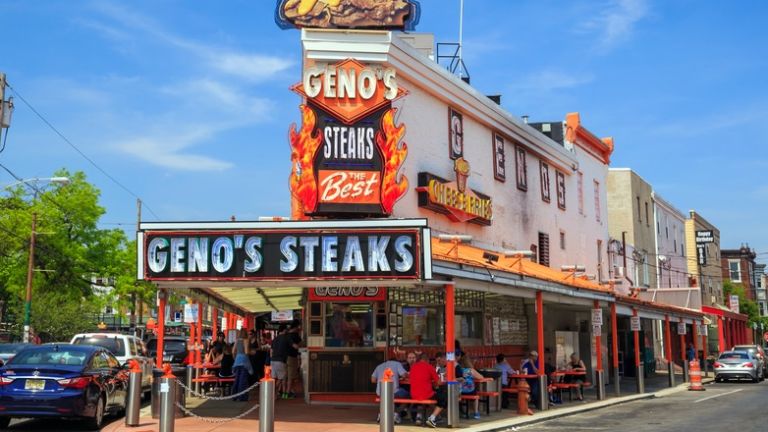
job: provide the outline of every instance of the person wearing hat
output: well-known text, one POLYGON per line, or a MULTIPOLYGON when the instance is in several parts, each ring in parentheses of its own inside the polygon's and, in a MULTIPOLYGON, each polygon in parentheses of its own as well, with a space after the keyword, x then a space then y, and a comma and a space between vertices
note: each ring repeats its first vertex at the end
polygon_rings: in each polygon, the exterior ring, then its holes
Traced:
MULTIPOLYGON (((521 372, 526 375, 538 375, 539 370, 538 367, 538 351, 532 350, 529 355, 521 364, 521 372)), ((536 378, 528 378, 527 381, 530 387, 530 396, 534 403, 537 409, 541 409, 539 402, 539 380, 536 378)))

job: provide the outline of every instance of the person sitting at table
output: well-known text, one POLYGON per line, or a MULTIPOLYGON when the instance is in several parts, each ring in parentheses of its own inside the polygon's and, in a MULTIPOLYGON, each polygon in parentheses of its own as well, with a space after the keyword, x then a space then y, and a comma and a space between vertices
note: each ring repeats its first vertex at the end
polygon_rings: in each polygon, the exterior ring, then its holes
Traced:
MULTIPOLYGON (((403 366, 406 371, 409 371, 413 364, 415 364, 417 360, 417 354, 412 351, 408 351, 406 355, 406 361, 403 366)), ((416 419, 416 408, 414 405, 411 409, 411 418, 415 423, 416 419)), ((410 384, 405 384, 401 386, 408 392, 410 392, 410 384)), ((400 414, 404 416, 407 415, 407 412, 400 414)))
MULTIPOLYGON (((462 377, 461 388, 461 395, 475 395, 477 392, 477 387, 474 380, 485 378, 476 369, 475 371, 472 361, 466 353, 460 358, 460 365, 462 369, 461 379, 462 377)), ((474 419, 480 419, 479 404, 479 398, 474 401, 474 419)))
MULTIPOLYGON (((586 367, 583 361, 579 357, 577 353, 572 353, 570 357, 570 361, 568 362, 566 370, 572 372, 586 372, 586 367)), ((580 384, 576 388, 578 400, 583 401, 583 397, 582 392, 581 385, 584 381, 585 375, 577 374, 565 374, 565 382, 570 383, 576 383, 580 384)))
MULTIPOLYGON (((521 366, 521 373, 527 375, 538 375, 538 354, 535 350, 530 352, 527 358, 522 361, 521 366)), ((530 397, 537 409, 541 409, 539 402, 539 380, 536 378, 528 378, 527 381, 530 388, 530 397)))
POLYGON ((206 355, 204 360, 204 364, 208 366, 212 366, 216 367, 220 366, 223 358, 223 351, 221 345, 212 345, 211 349, 206 355))
MULTIPOLYGON (((436 399, 436 406, 425 422, 426 425, 436 429, 437 425, 437 418, 444 409, 447 408, 447 394, 445 386, 440 386, 440 380, 436 371, 427 361, 427 355, 422 353, 417 360, 412 366, 409 375, 411 387, 411 397, 415 400, 423 400, 436 399), (434 389, 437 385, 437 390, 434 389)), ((415 422, 417 425, 421 425, 423 420, 422 414, 418 412, 415 422)))
MULTIPOLYGON (((409 374, 400 362, 395 360, 386 360, 375 368, 371 376, 371 382, 376 384, 376 392, 377 396, 381 396, 380 386, 380 382, 384 375, 385 370, 388 369, 392 370, 393 394, 395 399, 410 399, 411 397, 409 391, 400 384, 400 380, 407 377, 409 374)), ((401 423, 401 416, 400 416, 397 404, 395 406, 394 422, 397 424, 401 423)), ((408 408, 405 405, 403 409, 408 408)), ((380 420, 378 417, 377 422, 380 420)))
MULTIPOLYGON (((550 383, 554 383, 558 382, 563 378, 558 374, 556 374, 557 368, 553 359, 551 353, 548 348, 544 351, 548 353, 546 359, 544 367, 545 369, 545 374, 548 378, 550 383)), ((549 391, 549 399, 550 403, 555 404, 562 404, 561 396, 560 392, 549 391)))
POLYGON ((232 349, 231 345, 224 343, 222 350, 222 358, 220 364, 220 368, 218 374, 219 378, 229 378, 233 377, 233 372, 232 370, 234 362, 234 357, 232 354, 232 349))
MULTIPOLYGON (((499 353, 496 357, 496 363, 495 368, 501 372, 501 376, 500 380, 503 388, 504 386, 506 388, 511 386, 511 380, 508 375, 518 374, 514 369, 509 363, 506 359, 503 353, 499 353)), ((506 393, 502 393, 502 408, 509 408, 509 394, 505 392, 506 393)))

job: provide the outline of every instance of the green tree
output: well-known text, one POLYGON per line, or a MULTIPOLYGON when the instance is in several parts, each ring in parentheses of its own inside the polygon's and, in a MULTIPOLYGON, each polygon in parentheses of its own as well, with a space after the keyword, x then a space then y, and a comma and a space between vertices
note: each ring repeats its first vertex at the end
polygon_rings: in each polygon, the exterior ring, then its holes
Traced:
MULTIPOLYGON (((125 303, 124 295, 135 285, 135 242, 128 241, 124 231, 117 229, 100 229, 98 224, 105 211, 99 204, 100 191, 87 181, 84 173, 61 170, 53 174, 58 177, 69 177, 70 183, 65 185, 35 186, 34 190, 23 184, 10 188, 7 195, 0 199, 0 296, 6 303, 4 323, 16 323, 11 332, 19 338, 24 317, 23 306, 26 290, 28 249, 33 214, 38 214, 32 308, 32 326, 40 334, 56 340, 67 340, 73 333, 94 329, 94 316, 100 306, 119 298, 119 303, 125 303), (100 298, 94 294, 91 282, 93 277, 106 277, 116 281, 115 298, 100 298)), ((140 292, 143 297, 149 296, 151 288, 142 286, 140 292)))
POLYGON ((745 288, 742 284, 733 283, 730 279, 725 279, 723 282, 723 293, 727 299, 732 294, 737 295, 739 299, 739 312, 748 316, 748 325, 751 327, 753 323, 757 323, 764 322, 762 317, 760 317, 758 306, 756 302, 747 298, 745 288))

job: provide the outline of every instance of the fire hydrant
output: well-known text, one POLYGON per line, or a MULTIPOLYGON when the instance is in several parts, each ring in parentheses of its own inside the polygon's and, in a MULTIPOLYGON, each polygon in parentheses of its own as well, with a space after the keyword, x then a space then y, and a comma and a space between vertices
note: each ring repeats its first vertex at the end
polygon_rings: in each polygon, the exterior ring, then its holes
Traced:
POLYGON ((531 415, 532 413, 528 407, 528 403, 530 391, 530 387, 526 379, 521 379, 518 385, 518 390, 517 394, 518 400, 518 415, 531 415))

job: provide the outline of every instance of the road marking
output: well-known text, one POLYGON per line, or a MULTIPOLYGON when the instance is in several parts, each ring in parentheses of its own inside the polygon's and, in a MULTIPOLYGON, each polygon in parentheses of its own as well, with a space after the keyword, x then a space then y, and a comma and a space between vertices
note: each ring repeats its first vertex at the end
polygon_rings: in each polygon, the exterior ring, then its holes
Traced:
POLYGON ((719 397, 728 395, 736 393, 741 391, 744 389, 738 389, 732 391, 715 395, 700 399, 693 402, 693 403, 697 403, 712 399, 719 397))

